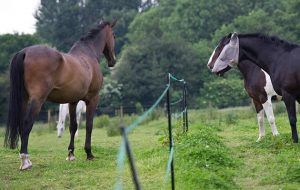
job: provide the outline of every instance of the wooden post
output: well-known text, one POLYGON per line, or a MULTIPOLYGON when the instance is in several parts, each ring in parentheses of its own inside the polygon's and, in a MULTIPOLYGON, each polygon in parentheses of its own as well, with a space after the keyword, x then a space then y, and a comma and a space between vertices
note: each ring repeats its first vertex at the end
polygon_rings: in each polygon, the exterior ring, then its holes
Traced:
POLYGON ((48 125, 50 125, 51 119, 51 109, 48 109, 48 125))

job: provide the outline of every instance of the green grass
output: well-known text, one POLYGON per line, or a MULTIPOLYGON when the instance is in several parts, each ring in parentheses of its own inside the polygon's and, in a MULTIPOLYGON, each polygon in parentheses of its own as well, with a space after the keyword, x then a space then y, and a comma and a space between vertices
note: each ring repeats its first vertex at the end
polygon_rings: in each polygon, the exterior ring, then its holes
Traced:
MULTIPOLYGON (((289 124, 285 113, 276 114, 276 121, 280 136, 275 138, 270 135, 270 128, 265 120, 267 136, 261 142, 256 143, 258 132, 255 112, 249 108, 235 108, 222 110, 210 109, 198 111, 190 111, 189 115, 190 121, 188 134, 181 134, 176 121, 173 121, 175 138, 175 171, 176 189, 300 189, 300 145, 292 143, 289 124)), ((116 166, 116 158, 121 139, 120 135, 108 137, 107 132, 108 127, 94 129, 92 137, 92 150, 97 159, 87 162, 85 153, 83 149, 85 132, 81 129, 78 137, 75 141, 75 162, 66 161, 69 134, 65 133, 61 139, 56 138, 56 131, 50 130, 47 125, 36 124, 30 136, 29 150, 33 167, 30 171, 19 172, 19 166, 18 151, 0 147, 0 189, 113 189, 117 175, 116 166)), ((170 180, 165 180, 165 171, 168 158, 167 131, 167 122, 165 118, 159 118, 155 117, 152 121, 148 121, 137 127, 129 136, 130 143, 132 147, 139 178, 143 189, 170 189, 170 180)), ((127 161, 122 179, 124 189, 133 189, 133 185, 127 161)), ((0 142, 3 142, 4 129, 0 130, 0 142)), ((126 123, 132 120, 128 119, 126 123)))

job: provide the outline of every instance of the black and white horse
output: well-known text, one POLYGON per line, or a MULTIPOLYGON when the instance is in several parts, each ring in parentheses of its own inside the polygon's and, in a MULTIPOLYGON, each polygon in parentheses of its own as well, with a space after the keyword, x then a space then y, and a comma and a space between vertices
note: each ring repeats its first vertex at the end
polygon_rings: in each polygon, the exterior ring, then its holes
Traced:
POLYGON ((293 141, 296 143, 298 142, 298 136, 296 124, 297 120, 296 115, 296 110, 295 101, 300 101, 300 46, 280 39, 277 37, 269 36, 261 34, 239 34, 233 33, 226 36, 223 39, 225 45, 221 48, 221 52, 217 56, 212 72, 216 74, 221 75, 232 67, 237 66, 245 60, 249 60, 268 73, 272 82, 275 92, 283 97, 283 100, 286 106, 287 111, 291 128, 293 141))
MULTIPOLYGON (((276 93, 273 88, 273 86, 271 82, 270 77, 267 73, 250 61, 249 60, 245 60, 239 63, 238 67, 244 79, 244 87, 248 94, 252 98, 257 114, 257 118, 259 129, 259 136, 257 142, 261 140, 261 138, 265 136, 264 119, 264 111, 266 114, 267 118, 270 125, 273 136, 277 136, 279 134, 275 123, 275 119, 274 115, 271 100, 275 95, 276 99, 280 98, 276 93)), ((211 69, 213 68, 216 60, 225 45, 224 40, 221 40, 220 45, 215 49, 210 58, 207 66, 211 69)))

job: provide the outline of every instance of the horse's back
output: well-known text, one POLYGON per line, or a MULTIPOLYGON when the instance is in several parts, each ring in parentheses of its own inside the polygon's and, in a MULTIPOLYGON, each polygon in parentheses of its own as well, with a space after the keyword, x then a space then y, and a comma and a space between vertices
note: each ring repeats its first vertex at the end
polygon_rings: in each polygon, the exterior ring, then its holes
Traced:
POLYGON ((92 79, 92 69, 88 63, 84 63, 78 58, 68 54, 62 53, 52 48, 42 45, 35 45, 27 47, 23 50, 25 54, 24 63, 24 70, 25 84, 27 92, 30 97, 35 96, 36 98, 45 99, 49 100, 53 102, 62 103, 75 102, 85 97, 89 89, 90 84, 92 79))

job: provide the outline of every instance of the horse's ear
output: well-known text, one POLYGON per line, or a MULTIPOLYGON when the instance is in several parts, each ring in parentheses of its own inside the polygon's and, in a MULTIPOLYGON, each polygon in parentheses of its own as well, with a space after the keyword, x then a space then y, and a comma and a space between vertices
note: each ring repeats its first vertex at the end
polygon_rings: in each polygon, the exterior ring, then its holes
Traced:
POLYGON ((101 18, 98 23, 98 24, 102 24, 104 22, 103 18, 101 18))
POLYGON ((234 33, 232 33, 230 41, 230 44, 233 45, 233 46, 238 45, 238 35, 235 31, 234 33))
POLYGON ((117 21, 117 19, 113 19, 115 20, 110 23, 111 28, 112 28, 116 25, 117 21))

